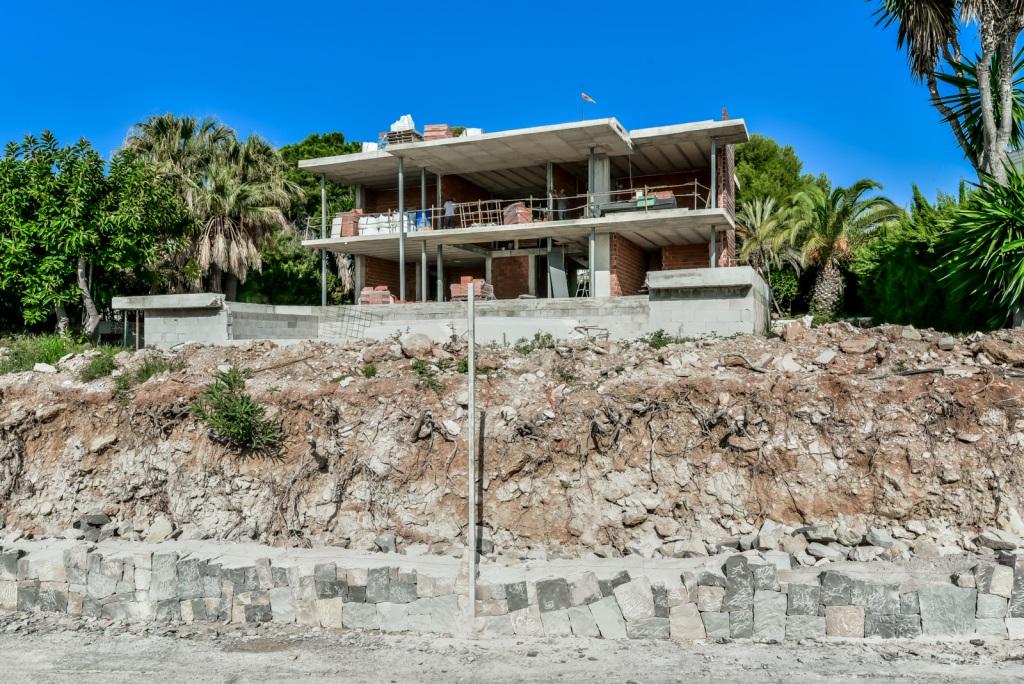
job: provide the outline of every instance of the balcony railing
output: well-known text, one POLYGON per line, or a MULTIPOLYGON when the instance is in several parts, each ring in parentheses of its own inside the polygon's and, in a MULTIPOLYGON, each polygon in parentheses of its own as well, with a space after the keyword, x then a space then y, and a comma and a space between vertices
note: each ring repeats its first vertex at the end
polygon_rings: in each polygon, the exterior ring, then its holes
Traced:
MULTIPOLYGON (((411 233, 426 230, 439 230, 548 222, 552 223, 620 213, 651 212, 666 209, 710 209, 710 189, 697 180, 682 184, 638 187, 566 196, 538 197, 480 200, 453 204, 449 211, 443 206, 405 211, 405 231, 411 233)), ((401 214, 396 210, 364 215, 360 210, 342 213, 332 219, 331 237, 398 233, 401 228, 401 214)), ((305 239, 319 237, 319 222, 311 217, 305 239)))

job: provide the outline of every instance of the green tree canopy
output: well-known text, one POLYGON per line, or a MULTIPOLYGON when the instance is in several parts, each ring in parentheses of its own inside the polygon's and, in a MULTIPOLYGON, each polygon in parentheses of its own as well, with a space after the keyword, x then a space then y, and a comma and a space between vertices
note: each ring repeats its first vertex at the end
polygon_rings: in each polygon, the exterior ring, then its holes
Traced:
POLYGON ((19 144, 10 142, 0 162, 0 290, 17 298, 24 321, 29 324, 42 322, 52 313, 56 313, 59 331, 68 329, 67 306, 80 301, 83 313, 82 333, 93 336, 100 319, 99 308, 110 296, 112 282, 146 281, 144 274, 162 251, 172 248, 188 223, 184 208, 166 182, 128 153, 116 157, 106 173, 104 162, 85 139, 64 148, 50 132, 44 132, 40 137, 28 136, 19 144))
POLYGON ((736 147, 736 174, 740 184, 737 196, 738 203, 750 202, 756 199, 774 199, 776 207, 784 207, 795 194, 803 190, 816 179, 812 176, 801 172, 804 166, 791 145, 782 146, 771 138, 755 133, 748 142, 736 147))
MULTIPOLYGON (((361 147, 359 142, 347 142, 343 133, 339 132, 317 133, 308 136, 300 142, 280 147, 281 155, 287 165, 287 178, 301 188, 305 195, 305 201, 294 205, 289 216, 297 226, 305 226, 307 218, 320 216, 321 206, 320 178, 316 175, 298 168, 298 160, 341 155, 359 152, 361 147)), ((327 182, 328 216, 340 211, 347 211, 353 207, 353 199, 349 188, 327 182)))

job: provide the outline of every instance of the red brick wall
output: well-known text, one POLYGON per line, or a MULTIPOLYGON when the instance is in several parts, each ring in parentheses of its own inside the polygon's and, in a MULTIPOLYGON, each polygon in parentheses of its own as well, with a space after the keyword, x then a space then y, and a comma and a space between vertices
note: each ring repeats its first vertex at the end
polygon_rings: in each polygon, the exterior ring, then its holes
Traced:
MULTIPOLYGON (((365 268, 365 286, 372 287, 383 285, 388 287, 392 295, 398 298, 400 293, 400 283, 398 263, 393 261, 368 256, 364 257, 365 268)), ((406 294, 407 300, 415 299, 417 283, 416 278, 416 264, 406 262, 406 294)))
POLYGON ((698 243, 700 244, 666 246, 661 249, 662 270, 705 268, 709 267, 709 243, 698 243))
MULTIPOLYGON (((696 170, 632 177, 632 188, 685 185, 688 187, 674 187, 670 189, 677 195, 677 203, 680 208, 705 208, 708 198, 710 183, 710 168, 705 168, 696 170), (702 186, 698 191, 699 198, 695 205, 693 196, 694 188, 688 185, 696 179, 702 186)), ((628 190, 631 180, 628 176, 613 179, 613 189, 617 189, 619 184, 628 190)))
MULTIPOLYGON (((442 176, 442 204, 448 197, 453 197, 457 203, 488 199, 493 196, 490 192, 457 175, 442 176)), ((365 190, 365 213, 370 214, 396 211, 398 204, 397 182, 396 187, 383 190, 365 190)), ((408 210, 419 209, 421 195, 418 173, 406 178, 405 203, 408 210)), ((427 207, 436 206, 437 201, 436 188, 436 175, 427 173, 427 207)))
POLYGON ((638 294, 645 281, 647 260, 643 249, 620 235, 612 234, 610 242, 611 260, 610 264, 611 296, 626 296, 638 294))
POLYGON ((514 299, 520 295, 529 293, 529 257, 524 256, 516 257, 501 257, 492 259, 492 278, 496 299, 514 299))

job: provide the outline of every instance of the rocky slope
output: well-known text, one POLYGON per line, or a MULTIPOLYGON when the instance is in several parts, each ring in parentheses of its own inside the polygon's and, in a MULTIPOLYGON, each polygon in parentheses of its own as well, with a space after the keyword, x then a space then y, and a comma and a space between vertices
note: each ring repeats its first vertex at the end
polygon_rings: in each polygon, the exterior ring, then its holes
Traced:
MULTIPOLYGON (((1019 512, 1024 502, 1022 390, 1024 335, 1013 331, 955 339, 899 326, 860 330, 839 323, 811 330, 790 326, 781 338, 752 337, 676 343, 657 350, 644 343, 604 345, 584 340, 538 349, 482 349, 478 402, 483 414, 482 519, 496 551, 524 555, 688 555, 729 544, 750 545, 765 521, 795 527, 827 522, 832 532, 818 534, 820 541, 848 547, 867 544, 871 526, 903 541, 897 553, 913 548, 932 554, 973 547, 976 532, 989 526, 1024 535, 1019 512)), ((262 342, 236 348, 188 347, 174 356, 175 367, 118 396, 113 377, 82 384, 77 377, 86 357, 66 358, 55 373, 33 372, 0 377, 0 511, 9 535, 105 535, 157 539, 173 535, 255 540, 293 545, 332 544, 442 550, 457 545, 466 519, 465 375, 458 370, 466 348, 457 340, 438 348, 410 336, 399 342, 343 346, 309 342, 281 348, 262 342), (252 370, 246 389, 283 425, 287 441, 278 457, 248 457, 214 443, 188 409, 215 372, 229 364, 252 370)), ((119 354, 117 374, 137 366, 156 351, 119 354)))

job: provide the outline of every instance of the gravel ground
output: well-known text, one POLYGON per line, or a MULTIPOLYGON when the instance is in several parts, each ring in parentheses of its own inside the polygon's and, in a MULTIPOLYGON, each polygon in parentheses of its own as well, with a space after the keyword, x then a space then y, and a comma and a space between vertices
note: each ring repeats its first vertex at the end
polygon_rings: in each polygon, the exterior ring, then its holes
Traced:
POLYGON ((205 682, 318 680, 383 682, 438 681, 619 681, 623 682, 762 681, 890 681, 898 678, 918 682, 981 681, 1006 682, 1024 679, 1024 643, 1003 641, 943 643, 909 642, 826 642, 789 644, 705 643, 690 645, 650 641, 613 642, 593 639, 506 639, 486 641, 348 632, 342 633, 286 627, 238 628, 223 625, 131 628, 97 622, 37 619, 7 623, 0 632, 1 682, 136 682, 146 680, 205 682))

